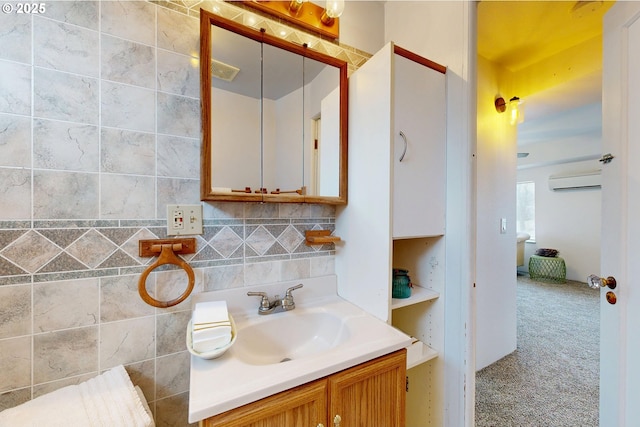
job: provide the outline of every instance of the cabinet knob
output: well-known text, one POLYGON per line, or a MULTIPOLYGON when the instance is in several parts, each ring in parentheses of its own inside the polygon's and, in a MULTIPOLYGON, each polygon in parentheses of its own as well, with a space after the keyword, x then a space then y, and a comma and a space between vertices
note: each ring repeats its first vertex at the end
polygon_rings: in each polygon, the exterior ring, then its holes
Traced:
POLYGON ((319 427, 324 427, 324 424, 320 423, 316 426, 319 427))
POLYGON ((338 415, 335 415, 334 420, 333 418, 334 427, 340 427, 341 419, 342 418, 338 415))

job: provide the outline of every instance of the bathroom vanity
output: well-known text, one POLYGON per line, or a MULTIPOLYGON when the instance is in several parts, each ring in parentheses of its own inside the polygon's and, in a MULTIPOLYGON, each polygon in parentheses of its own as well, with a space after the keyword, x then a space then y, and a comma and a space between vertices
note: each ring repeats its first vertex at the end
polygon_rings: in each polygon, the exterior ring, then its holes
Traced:
POLYGON ((190 375, 189 422, 206 421, 204 425, 213 426, 251 425, 265 418, 279 426, 330 426, 336 414, 343 419, 368 420, 370 416, 390 418, 394 421, 384 425, 402 426, 404 418, 406 355, 405 348, 411 344, 411 337, 339 297, 336 292, 336 275, 301 280, 303 287, 294 291, 296 309, 265 315, 259 315, 260 298, 246 295, 248 291, 266 292, 269 296, 285 295, 285 290, 301 282, 288 282, 208 292, 195 295, 193 303, 224 299, 237 327, 236 343, 218 359, 206 360, 192 355, 190 375), (280 417, 292 417, 295 421, 283 423, 280 417), (309 422, 296 421, 301 416, 308 417, 309 422), (353 403, 354 396, 358 396, 357 404, 353 403))
POLYGON ((342 421, 347 425, 390 426, 401 427, 405 426, 405 381, 406 349, 393 353, 285 391, 260 400, 209 418, 202 421, 201 427, 232 427, 259 426, 263 427, 302 426, 339 426, 342 421))

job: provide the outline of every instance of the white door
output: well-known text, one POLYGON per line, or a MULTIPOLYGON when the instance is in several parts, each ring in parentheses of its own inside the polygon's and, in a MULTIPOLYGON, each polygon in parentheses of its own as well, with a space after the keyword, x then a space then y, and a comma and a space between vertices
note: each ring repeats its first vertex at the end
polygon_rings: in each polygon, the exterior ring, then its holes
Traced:
POLYGON ((640 419, 640 312, 640 2, 619 1, 610 10, 604 19, 603 82, 603 153, 611 153, 614 157, 610 163, 603 165, 601 276, 614 276, 617 280, 617 287, 613 290, 606 287, 601 289, 600 426, 637 426, 640 419), (618 301, 611 305, 606 298, 607 292, 613 292, 618 301))

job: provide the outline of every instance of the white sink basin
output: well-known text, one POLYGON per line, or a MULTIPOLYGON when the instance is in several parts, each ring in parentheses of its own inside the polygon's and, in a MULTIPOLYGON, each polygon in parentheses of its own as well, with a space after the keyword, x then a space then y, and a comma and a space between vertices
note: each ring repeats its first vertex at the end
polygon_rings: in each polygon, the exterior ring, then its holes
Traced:
POLYGON ((202 293, 194 296, 194 303, 202 301, 225 300, 236 324, 237 339, 234 345, 218 359, 206 360, 192 355, 191 362, 189 403, 189 422, 196 422, 206 418, 331 374, 411 345, 410 337, 338 296, 335 275, 303 280, 304 288, 294 291, 296 306, 294 310, 258 316, 259 299, 247 296, 249 290, 264 291, 271 295, 283 295, 286 289, 299 283, 298 281, 257 286, 253 288, 234 288, 202 293))
POLYGON ((286 362, 320 354, 329 350, 347 341, 349 337, 349 331, 343 320, 335 314, 324 312, 298 312, 294 311, 263 316, 257 322, 244 327, 238 326, 238 338, 232 350, 241 361, 253 365, 267 365, 286 362))

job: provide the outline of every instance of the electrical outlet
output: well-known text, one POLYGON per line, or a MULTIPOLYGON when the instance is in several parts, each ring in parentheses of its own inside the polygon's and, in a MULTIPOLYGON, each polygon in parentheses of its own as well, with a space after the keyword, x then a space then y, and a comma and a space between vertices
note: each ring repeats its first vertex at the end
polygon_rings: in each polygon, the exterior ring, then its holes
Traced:
POLYGON ((167 205, 167 235, 188 235, 203 234, 203 220, 202 205, 167 205))

